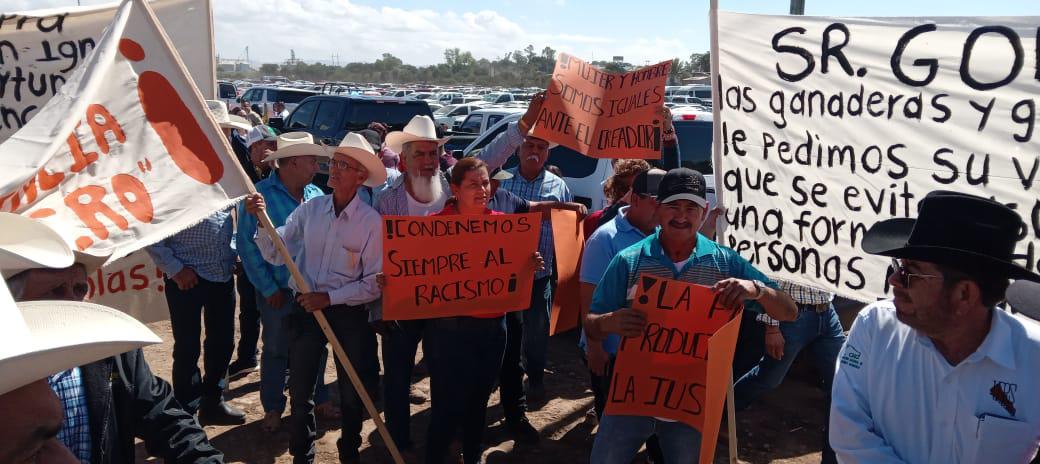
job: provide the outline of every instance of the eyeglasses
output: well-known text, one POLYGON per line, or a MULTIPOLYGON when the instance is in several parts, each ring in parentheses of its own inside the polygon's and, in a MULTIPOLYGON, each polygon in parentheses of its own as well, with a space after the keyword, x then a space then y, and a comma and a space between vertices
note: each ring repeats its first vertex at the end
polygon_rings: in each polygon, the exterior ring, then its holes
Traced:
POLYGON ((363 172, 362 168, 356 167, 351 166, 348 162, 344 161, 336 160, 329 160, 328 164, 330 168, 334 168, 342 170, 352 170, 358 172, 363 172))
POLYGON ((931 278, 942 278, 942 276, 936 275, 924 274, 910 273, 907 268, 900 263, 898 259, 892 259, 891 269, 896 276, 901 286, 905 288, 909 288, 912 282, 912 278, 926 279, 931 278))

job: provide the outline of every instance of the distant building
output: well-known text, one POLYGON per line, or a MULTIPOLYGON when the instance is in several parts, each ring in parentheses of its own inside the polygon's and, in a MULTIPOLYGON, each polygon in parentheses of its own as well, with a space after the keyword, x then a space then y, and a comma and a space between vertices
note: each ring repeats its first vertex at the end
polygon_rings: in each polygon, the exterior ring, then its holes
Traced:
POLYGON ((220 72, 250 72, 254 70, 250 64, 250 63, 245 60, 237 59, 222 59, 218 58, 217 63, 217 70, 220 72))

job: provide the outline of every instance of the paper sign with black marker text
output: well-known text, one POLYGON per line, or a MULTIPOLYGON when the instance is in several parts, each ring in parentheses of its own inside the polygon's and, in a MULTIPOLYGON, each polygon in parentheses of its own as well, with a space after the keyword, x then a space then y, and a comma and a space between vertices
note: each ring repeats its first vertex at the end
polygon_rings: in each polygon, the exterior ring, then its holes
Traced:
POLYGON ((383 320, 422 319, 436 317, 468 316, 525 309, 529 306, 535 268, 533 257, 539 240, 541 213, 504 215, 443 215, 423 217, 405 216, 384 216, 385 233, 383 241, 383 271, 386 281, 382 297, 383 320))
POLYGON ((718 12, 719 76, 714 83, 716 123, 722 125, 716 174, 725 208, 725 231, 719 242, 732 247, 765 273, 867 302, 886 295, 887 258, 866 255, 861 248, 864 233, 877 221, 898 217, 917 217, 917 203, 933 190, 952 190, 989 197, 1013 206, 1024 221, 1017 262, 1035 270, 1040 253, 1040 200, 1036 184, 1040 177, 1040 132, 1037 127, 1040 86, 1037 17, 840 18, 795 16, 766 16, 718 12))
POLYGON ((664 88, 673 62, 666 61, 622 74, 609 73, 566 53, 560 53, 552 77, 548 85, 546 99, 533 126, 534 135, 539 138, 565 146, 591 157, 602 158, 628 158, 657 159, 661 158, 662 122, 656 113, 664 104, 664 88))
POLYGON ((618 351, 605 412, 609 415, 629 415, 658 417, 682 422, 702 432, 701 462, 711 462, 725 397, 732 370, 731 366, 740 322, 740 308, 723 308, 716 302, 716 295, 709 287, 642 274, 636 279, 637 290, 631 307, 647 315, 647 324, 641 337, 623 337, 618 351))

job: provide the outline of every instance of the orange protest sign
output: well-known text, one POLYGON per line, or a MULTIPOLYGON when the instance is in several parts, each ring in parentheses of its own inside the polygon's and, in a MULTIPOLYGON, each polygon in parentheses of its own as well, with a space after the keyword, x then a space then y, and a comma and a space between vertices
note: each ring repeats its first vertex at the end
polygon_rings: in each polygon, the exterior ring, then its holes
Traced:
POLYGON ((637 280, 637 290, 632 307, 647 314, 647 325, 640 337, 625 337, 620 344, 605 413, 609 415, 653 416, 682 422, 702 432, 701 462, 711 462, 723 408, 740 321, 740 309, 723 308, 717 304, 716 295, 707 287, 643 274, 637 280))
POLYGON ((529 306, 535 270, 533 256, 536 251, 540 232, 541 214, 530 214, 472 216, 454 215, 420 217, 402 216, 385 216, 383 271, 387 281, 383 291, 383 319, 400 320, 476 315, 525 309, 529 306))
POLYGON ((599 158, 626 158, 659 159, 661 155, 662 133, 660 117, 656 113, 664 104, 665 85, 673 62, 666 61, 622 74, 609 73, 566 53, 560 53, 547 90, 547 95, 533 128, 536 137, 568 147, 588 156, 599 158))
POLYGON ((577 327, 579 322, 581 304, 579 281, 580 260, 584 247, 584 237, 582 221, 578 217, 577 212, 553 209, 551 215, 555 252, 555 263, 558 276, 557 284, 553 298, 553 304, 550 322, 550 335, 562 333, 577 327))

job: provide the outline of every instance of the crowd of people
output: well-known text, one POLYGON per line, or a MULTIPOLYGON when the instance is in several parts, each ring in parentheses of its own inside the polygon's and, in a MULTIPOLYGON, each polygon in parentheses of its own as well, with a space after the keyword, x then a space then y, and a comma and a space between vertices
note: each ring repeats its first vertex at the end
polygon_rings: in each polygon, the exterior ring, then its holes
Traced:
MULTIPOLYGON (((1040 444, 1040 375, 1040 329, 1001 308, 1009 294, 1020 309, 1035 311, 1038 275, 1012 262, 1022 218, 1013 210, 992 200, 956 192, 933 192, 920 202, 918 218, 882 220, 863 237, 863 253, 892 258, 888 281, 895 297, 863 308, 846 337, 829 292, 768 277, 733 250, 713 241, 721 207, 710 203, 703 174, 683 167, 664 171, 642 160, 616 159, 613 176, 603 188, 612 205, 594 213, 575 201, 564 180, 546 168, 550 143, 531 134, 545 94, 538 94, 525 114, 472 158, 448 161, 433 121, 420 115, 397 132, 374 120, 367 130, 347 134, 337 146, 317 145, 309 133, 276 131, 257 116, 231 114, 223 102, 208 102, 257 194, 145 249, 163 273, 173 336, 172 382, 154 377, 140 347, 156 341, 147 329, 122 315, 85 303, 88 273, 99 267, 98 258, 73 251, 43 225, 19 216, 2 215, 2 233, 37 237, 32 247, 11 239, 0 242, 0 269, 19 311, 28 322, 38 300, 62 300, 74 318, 118 328, 85 340, 68 337, 61 324, 34 324, 29 339, 63 339, 48 350, 31 343, 0 351, 0 412, 0 462, 131 463, 135 437, 143 440, 149 454, 177 463, 224 462, 207 438, 204 426, 244 424, 246 414, 223 400, 228 378, 258 369, 263 434, 287 429, 293 462, 315 462, 318 416, 340 420, 339 462, 359 462, 364 405, 339 358, 335 358, 339 404, 334 406, 324 380, 329 341, 314 315, 321 311, 369 394, 380 404, 390 436, 408 463, 481 462, 489 397, 498 388, 508 430, 520 444, 535 446, 543 436, 527 418, 528 403, 546 396, 549 325, 556 280, 551 210, 572 210, 584 217, 587 240, 580 265, 581 337, 598 426, 589 462, 629 464, 644 445, 653 463, 696 463, 702 434, 685 423, 655 417, 603 415, 621 337, 641 335, 646 327, 646 315, 631 308, 637 276, 645 274, 710 286, 724 306, 745 306, 734 362, 735 408, 740 412, 781 383, 799 352, 808 352, 819 373, 830 427, 818 431, 823 462, 1029 462, 1040 444), (528 309, 505 313, 491 306, 481 315, 397 321, 382 318, 381 295, 389 277, 383 275, 382 216, 490 215, 541 212, 540 240, 531 257, 535 274, 528 309), (411 404, 431 402, 429 428, 421 438, 411 436, 411 404), (414 373, 419 346, 431 380, 429 396, 414 386, 414 373), (38 368, 10 375, 26 356, 38 356, 38 368), (280 237, 299 275, 292 274, 274 236, 280 237), (313 181, 327 165, 327 193, 313 181), (234 330, 236 305, 240 329, 237 350, 234 330), (520 158, 516 168, 502 169, 513 155, 520 158), (267 215, 277 234, 264 230, 267 215)), ((665 150, 678 150, 666 109, 660 118, 665 150)))

